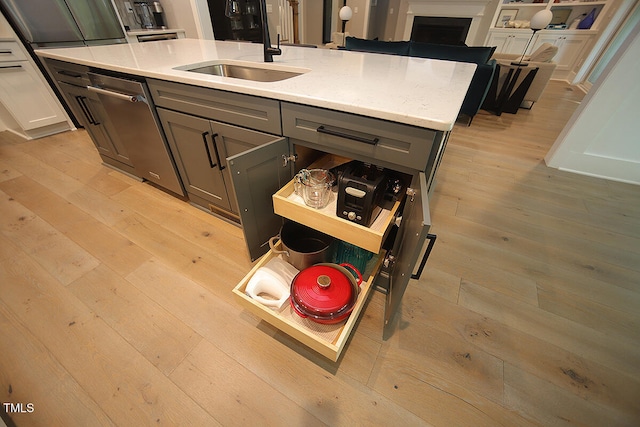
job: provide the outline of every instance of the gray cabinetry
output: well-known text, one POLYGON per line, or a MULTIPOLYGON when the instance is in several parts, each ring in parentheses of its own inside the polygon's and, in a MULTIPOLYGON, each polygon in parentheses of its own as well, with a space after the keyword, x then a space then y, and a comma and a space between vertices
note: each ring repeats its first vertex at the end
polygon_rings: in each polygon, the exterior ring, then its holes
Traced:
POLYGON ((267 242, 269 238, 277 234, 283 219, 274 213, 272 195, 292 177, 293 169, 292 164, 283 165, 283 158, 290 155, 290 146, 286 138, 282 137, 280 102, 275 100, 170 82, 149 79, 148 85, 179 171, 191 202, 213 212, 241 222, 250 257, 254 261, 269 249, 267 242))
POLYGON ((264 132, 281 135, 280 111, 280 104, 277 100, 261 98, 253 96, 222 91, 213 89, 191 86, 183 84, 149 79, 148 83, 155 105, 201 117, 206 117, 214 120, 264 132))
MULTIPOLYGON (((248 220, 246 213, 253 210, 246 207, 239 209, 238 198, 250 194, 248 198, 269 199, 271 194, 259 194, 255 190, 263 179, 254 177, 251 184, 239 190, 233 187, 228 163, 228 159, 240 157, 254 148, 276 141, 286 141, 280 135, 281 129, 279 101, 174 83, 149 79, 149 85, 163 128, 191 202, 211 211, 242 222, 248 246, 261 239, 264 228, 250 226, 253 220, 248 220)), ((273 211, 270 205, 267 210, 273 211)), ((255 244, 260 246, 264 241, 255 244)))
MULTIPOLYGON (((384 337, 391 335, 398 322, 392 321, 421 255, 427 255, 429 232, 431 225, 428 190, 443 151, 448 133, 425 130, 350 114, 291 104, 282 103, 283 134, 289 138, 289 142, 267 144, 235 157, 229 158, 229 167, 241 209, 243 227, 252 229, 252 235, 258 237, 253 241, 246 240, 253 260, 268 250, 263 242, 278 232, 282 216, 385 256, 381 273, 374 273, 363 289, 363 302, 373 282, 387 293, 384 314, 384 337), (404 172, 411 180, 400 208, 391 215, 384 230, 374 230, 338 217, 332 212, 309 208, 289 198, 293 186, 289 178, 292 174, 290 163, 283 162, 283 158, 292 158, 291 150, 298 152, 310 149, 354 159, 374 162, 404 172), (367 234, 380 235, 380 243, 374 248, 370 246, 367 234), (274 195, 272 201, 257 194, 274 195), (335 134, 322 132, 327 129, 336 130, 335 134), (399 153, 391 153, 393 144, 399 153)), ((337 360, 356 321, 350 318, 344 325, 336 341, 326 342, 311 328, 299 325, 295 319, 288 317, 286 310, 277 313, 264 307, 245 295, 245 288, 253 273, 249 273, 233 291, 241 304, 258 316, 327 357, 337 360)), ((259 266, 275 255, 270 252, 259 262, 259 266)), ((307 166, 305 161, 297 161, 296 168, 307 166)), ((361 309, 361 305, 356 305, 355 313, 361 309)))
POLYGON ((392 319, 399 306, 410 279, 414 278, 413 273, 420 254, 427 258, 429 253, 425 252, 429 246, 427 239, 436 237, 428 235, 431 224, 427 179, 423 171, 414 175, 402 214, 402 219, 392 246, 387 256, 387 264, 377 283, 387 291, 384 314, 384 337, 390 336, 394 327, 392 319))
POLYGON ((358 159, 365 157, 373 162, 398 165, 415 170, 426 170, 431 146, 438 132, 422 128, 341 112, 314 107, 282 102, 282 118, 284 135, 307 144, 316 144, 336 153, 358 159))
POLYGON ((211 122, 208 120, 159 108, 158 113, 166 136, 183 183, 191 201, 199 205, 213 207, 229 211, 231 207, 222 174, 224 166, 220 164, 219 155, 216 146, 216 136, 211 128, 211 122))
POLYGON ((239 211, 227 164, 227 158, 240 154, 256 146, 262 145, 282 138, 268 134, 162 108, 157 109, 175 160, 190 200, 198 205, 223 214, 232 213, 234 217, 238 217, 239 211))
MULTIPOLYGON (((425 129, 347 113, 288 103, 282 103, 283 132, 293 143, 368 162, 410 174, 411 180, 404 204, 397 214, 399 226, 391 235, 396 237, 388 240, 384 246, 388 249, 385 266, 377 281, 378 286, 386 290, 387 294, 385 312, 385 335, 389 335, 392 327, 391 319, 399 305, 409 281, 412 277, 418 258, 428 246, 427 238, 431 223, 429 205, 429 194, 449 133, 425 129)), ((304 215, 297 219, 310 226, 317 222, 309 215, 308 223, 304 215)), ((321 231, 331 232, 329 228, 321 231)))
MULTIPOLYGON (((373 285, 386 292, 385 318, 385 336, 395 327, 391 320, 416 269, 418 258, 428 253, 430 220, 429 196, 449 133, 350 113, 202 87, 147 78, 148 89, 172 155, 190 201, 196 205, 241 222, 251 260, 255 260, 269 250, 268 240, 279 233, 283 218, 301 223, 371 252, 379 253, 367 266, 368 277, 353 313, 341 328, 338 337, 330 341, 311 330, 300 327, 299 316, 290 319, 262 306, 244 293, 245 287, 258 267, 277 255, 273 250, 233 289, 242 304, 263 319, 335 361, 344 347, 373 285), (335 204, 325 210, 310 208, 295 195, 294 172, 310 165, 329 168, 352 159, 374 164, 396 172, 406 188, 390 201, 391 208, 385 207, 372 226, 366 227, 336 215, 335 204)), ((99 105, 94 105, 86 88, 86 68, 65 68, 53 61, 48 61, 53 74, 81 120, 87 125, 100 151, 107 150, 110 130, 109 117, 103 116, 99 105)))
POLYGON ((282 102, 282 112, 283 134, 289 138, 292 144, 305 146, 371 163, 391 169, 414 174, 424 171, 426 179, 425 192, 431 192, 438 167, 448 140, 449 132, 438 131, 342 112, 309 106, 282 102))
POLYGON ((271 142, 229 158, 229 165, 233 186, 240 208, 240 215, 247 246, 251 259, 255 260, 266 253, 269 249, 268 240, 273 236, 277 235, 282 225, 282 217, 275 214, 272 196, 293 177, 293 164, 289 162, 283 162, 283 156, 288 156, 290 152, 290 146, 286 138, 280 138, 271 142))
POLYGON ((136 174, 126 149, 117 138, 99 99, 95 93, 90 92, 87 88, 90 84, 88 74, 90 68, 83 66, 50 59, 46 59, 45 64, 79 123, 87 130, 104 162, 132 174, 136 174))

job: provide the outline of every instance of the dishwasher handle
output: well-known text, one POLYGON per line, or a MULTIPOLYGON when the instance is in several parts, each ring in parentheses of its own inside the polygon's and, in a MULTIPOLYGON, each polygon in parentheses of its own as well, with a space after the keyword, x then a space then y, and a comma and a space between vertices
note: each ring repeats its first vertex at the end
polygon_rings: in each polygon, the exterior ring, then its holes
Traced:
POLYGON ((139 96, 122 93, 108 90, 93 86, 87 86, 88 90, 96 93, 108 96, 114 97, 118 99, 134 103, 140 101, 139 96))

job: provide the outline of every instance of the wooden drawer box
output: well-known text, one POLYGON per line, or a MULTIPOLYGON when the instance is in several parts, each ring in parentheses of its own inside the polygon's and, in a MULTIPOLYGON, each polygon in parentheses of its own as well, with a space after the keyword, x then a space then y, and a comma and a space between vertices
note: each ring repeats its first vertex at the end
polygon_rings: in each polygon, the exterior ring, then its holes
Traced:
MULTIPOLYGON (((380 269, 384 256, 376 257, 370 261, 366 271, 363 275, 365 280, 361 284, 359 296, 352 312, 346 320, 334 325, 326 325, 317 323, 301 317, 295 313, 288 303, 280 310, 271 309, 254 300, 245 293, 246 286, 258 268, 262 267, 271 259, 277 255, 270 251, 256 263, 253 268, 234 289, 233 292, 239 304, 263 320, 307 346, 333 361, 337 361, 361 313, 372 287, 373 282, 380 269)), ((282 249, 279 242, 276 249, 282 249)))
POLYGON ((411 169, 423 171, 426 169, 432 146, 437 135, 435 131, 397 123, 341 112, 314 107, 282 102, 282 121, 283 135, 297 140, 329 147, 331 152, 354 158, 365 156, 373 161, 377 160, 386 164, 400 165, 411 169))
POLYGON ((0 62, 25 61, 27 60, 27 58, 16 41, 0 41, 0 62))
POLYGON ((292 180, 272 196, 275 213, 281 216, 305 225, 374 253, 379 253, 384 240, 391 227, 400 204, 400 200, 394 203, 389 202, 369 228, 336 216, 336 196, 335 191, 332 195, 331 201, 325 208, 317 209, 307 206, 301 197, 294 193, 294 180, 292 180))

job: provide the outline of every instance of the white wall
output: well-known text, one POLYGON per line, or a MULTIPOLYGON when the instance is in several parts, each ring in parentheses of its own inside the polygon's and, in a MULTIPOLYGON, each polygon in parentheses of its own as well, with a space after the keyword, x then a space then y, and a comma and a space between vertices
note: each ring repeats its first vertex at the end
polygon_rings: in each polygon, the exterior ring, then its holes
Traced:
POLYGON ((592 176, 596 176, 613 180, 640 184, 640 85, 638 81, 640 74, 640 23, 636 22, 634 29, 608 66, 593 86, 562 132, 545 158, 548 166, 592 176))
MULTIPOLYGON (((370 0, 348 0, 347 5, 352 8, 353 14, 352 19, 346 23, 346 32, 353 36, 361 38, 367 38, 368 34, 368 21, 370 13, 370 0)), ((333 11, 334 16, 338 15, 339 10, 342 6, 341 4, 337 9, 333 11)), ((341 21, 339 21, 339 29, 341 29, 341 21)))
POLYGON ((196 34, 191 35, 187 35, 187 37, 213 40, 214 36, 213 29, 209 12, 207 0, 190 0, 192 11, 197 28, 196 34))
POLYGON ((168 26, 172 28, 179 28, 185 30, 186 37, 191 38, 199 38, 198 28, 193 11, 193 5, 191 0, 168 0, 161 1, 162 6, 165 13, 168 26))
POLYGON ((302 14, 300 16, 301 34, 300 32, 301 43, 305 43, 321 45, 323 41, 322 38, 323 25, 322 27, 323 5, 321 0, 315 0, 317 1, 301 3, 300 1, 302 14))

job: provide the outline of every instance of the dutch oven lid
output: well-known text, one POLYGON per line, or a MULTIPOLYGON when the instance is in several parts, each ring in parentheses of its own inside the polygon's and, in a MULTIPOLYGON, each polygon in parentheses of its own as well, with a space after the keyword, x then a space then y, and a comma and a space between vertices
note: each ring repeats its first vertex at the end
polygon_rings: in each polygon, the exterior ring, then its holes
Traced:
POLYGON ((347 306, 351 304, 354 298, 354 287, 351 281, 342 271, 329 265, 317 265, 304 269, 294 278, 291 288, 292 297, 295 298, 296 303, 311 311, 323 314, 330 315, 338 311, 342 310, 347 306))

